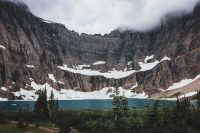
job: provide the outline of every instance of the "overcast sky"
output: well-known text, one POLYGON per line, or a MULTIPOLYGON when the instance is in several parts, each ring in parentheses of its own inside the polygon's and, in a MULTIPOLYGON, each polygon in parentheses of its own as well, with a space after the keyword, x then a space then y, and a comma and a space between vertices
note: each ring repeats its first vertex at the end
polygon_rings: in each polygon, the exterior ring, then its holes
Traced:
POLYGON ((18 0, 25 2, 30 8, 31 12, 40 17, 56 22, 65 24, 66 27, 71 30, 74 30, 80 33, 87 33, 91 34, 98 33, 108 33, 115 29, 119 27, 124 27, 132 29, 141 30, 148 30, 153 28, 159 25, 161 20, 166 14, 170 13, 174 13, 181 12, 188 13, 192 12, 194 7, 198 0, 18 0))

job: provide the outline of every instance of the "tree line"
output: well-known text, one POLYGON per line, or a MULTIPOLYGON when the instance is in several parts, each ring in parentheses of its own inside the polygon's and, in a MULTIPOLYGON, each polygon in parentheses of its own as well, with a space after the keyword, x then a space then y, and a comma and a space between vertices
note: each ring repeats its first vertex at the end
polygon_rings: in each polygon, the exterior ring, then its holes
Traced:
POLYGON ((143 109, 131 108, 129 107, 127 97, 119 95, 119 91, 118 88, 115 88, 115 95, 112 101, 113 106, 111 110, 69 110, 71 109, 64 110, 60 110, 58 105, 58 101, 54 97, 53 90, 49 98, 47 98, 47 93, 46 89, 38 91, 39 96, 35 104, 34 108, 34 112, 25 112, 21 110, 14 115, 12 113, 8 117, 9 113, 5 113, 0 112, 0 123, 5 123, 6 119, 13 120, 18 120, 18 127, 23 126, 27 123, 22 124, 24 120, 29 121, 49 121, 59 127, 61 133, 66 133, 70 132, 71 128, 77 129, 83 133, 200 133, 200 93, 199 91, 195 97, 195 100, 191 100, 190 98, 177 98, 175 106, 169 106, 168 101, 164 102, 164 104, 160 104, 160 101, 156 101, 153 103, 148 103, 143 109))

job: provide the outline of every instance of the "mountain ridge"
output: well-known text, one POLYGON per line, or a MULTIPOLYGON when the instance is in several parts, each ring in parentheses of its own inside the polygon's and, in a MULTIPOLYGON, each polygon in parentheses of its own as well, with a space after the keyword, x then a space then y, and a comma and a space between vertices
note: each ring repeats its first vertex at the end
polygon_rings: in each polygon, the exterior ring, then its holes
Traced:
POLYGON ((160 89, 166 89, 174 83, 186 78, 193 78, 200 74, 200 36, 199 31, 200 17, 200 7, 198 3, 193 13, 179 18, 173 18, 162 24, 159 28, 146 32, 129 32, 131 31, 120 32, 116 30, 103 36, 99 35, 95 35, 79 34, 73 31, 69 31, 64 25, 56 23, 51 23, 33 15, 33 14, 17 5, 9 2, 0 1, 0 43, 5 49, 0 48, 0 56, 2 59, 0 62, 0 85, 7 88, 7 91, 0 90, 0 97, 5 97, 9 99, 19 99, 12 92, 18 91, 22 88, 28 87, 25 90, 32 90, 30 78, 39 84, 43 84, 47 82, 55 89, 59 91, 62 88, 69 89, 73 89, 81 91, 91 91, 100 90, 105 87, 114 86, 120 86, 125 89, 129 89, 136 84, 139 85, 132 91, 139 93, 145 92, 152 94, 160 92, 160 89), (161 62, 151 69, 146 71, 135 72, 125 77, 117 79, 109 78, 99 75, 90 76, 61 70, 57 67, 65 64, 69 67, 75 69, 80 65, 89 65, 89 68, 83 68, 103 72, 114 71, 113 68, 117 71, 122 71, 141 70, 141 66, 139 62, 144 62, 145 57, 153 55, 153 58, 146 62, 152 63, 165 57, 171 58, 161 62), (48 74, 53 74, 58 81, 64 82, 64 84, 56 83, 49 79, 48 74), (106 64, 91 65, 98 61, 104 61, 106 64))

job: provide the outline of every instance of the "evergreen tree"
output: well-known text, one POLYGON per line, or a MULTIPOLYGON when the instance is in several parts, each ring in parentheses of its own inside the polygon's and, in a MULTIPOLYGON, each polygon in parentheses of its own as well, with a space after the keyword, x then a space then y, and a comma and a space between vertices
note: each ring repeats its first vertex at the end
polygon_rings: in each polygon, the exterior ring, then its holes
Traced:
POLYGON ((7 122, 7 120, 6 113, 5 113, 1 111, 0 112, 0 124, 6 124, 7 122))
POLYGON ((144 132, 147 133, 145 132, 152 133, 158 133, 159 131, 158 132, 159 128, 159 120, 158 105, 159 101, 155 101, 153 107, 149 106, 147 107, 145 120, 144 123, 144 132))
POLYGON ((172 122, 171 119, 171 111, 169 106, 167 102, 165 100, 165 102, 162 109, 161 120, 162 118, 160 125, 161 123, 161 132, 164 133, 170 133, 171 131, 170 132, 171 127, 170 127, 172 122))
POLYGON ((122 96, 121 97, 121 104, 122 108, 121 106, 122 112, 122 114, 123 118, 128 115, 128 101, 126 97, 122 96))
POLYGON ((184 98, 180 100, 179 100, 176 106, 177 106, 176 109, 178 112, 176 112, 176 115, 178 115, 180 120, 181 119, 187 120, 190 116, 190 109, 191 105, 190 100, 189 98, 184 98))
POLYGON ((163 124, 164 125, 166 126, 164 127, 168 127, 171 122, 170 119, 171 118, 170 113, 170 109, 168 103, 165 103, 163 106, 162 114, 163 124))
POLYGON ((200 109, 200 91, 198 91, 196 96, 197 102, 197 108, 200 109))
POLYGON ((200 130, 200 91, 198 91, 197 94, 197 108, 195 112, 197 113, 194 113, 195 115, 194 119, 196 127, 196 128, 200 130))
POLYGON ((56 110, 57 112, 59 108, 58 97, 55 101, 55 106, 56 104, 55 108, 56 106, 56 110))
POLYGON ((42 115, 41 105, 42 107, 42 91, 40 90, 38 91, 39 95, 38 98, 34 106, 34 112, 36 116, 37 119, 40 118, 41 114, 42 115))
POLYGON ((52 122, 54 121, 58 110, 58 100, 55 100, 53 92, 53 90, 52 90, 50 95, 48 103, 49 105, 49 110, 50 118, 52 122))
POLYGON ((120 117, 121 113, 120 106, 120 97, 119 96, 115 96, 114 98, 113 96, 113 111, 115 118, 115 120, 119 119, 117 118, 120 117))
POLYGON ((49 106, 50 118, 52 117, 52 114, 55 109, 55 103, 53 91, 52 89, 49 99, 48 104, 49 106))
POLYGON ((36 116, 37 119, 48 119, 49 117, 48 105, 47 100, 47 93, 46 88, 42 91, 43 90, 39 90, 39 96, 35 104, 34 108, 34 112, 36 116))
POLYGON ((116 96, 114 97, 113 98, 113 112, 115 116, 115 120, 117 120, 115 121, 123 119, 127 114, 128 110, 128 101, 126 97, 122 96, 116 96))
POLYGON ((43 93, 43 103, 44 101, 43 110, 45 111, 43 111, 47 119, 48 117, 49 119, 49 115, 48 104, 47 97, 47 93, 46 86, 43 93))
POLYGON ((188 128, 188 124, 186 124, 190 121, 188 120, 192 118, 189 117, 191 117, 190 102, 189 98, 184 98, 180 99, 177 99, 177 102, 175 108, 174 106, 173 114, 173 118, 172 118, 174 125, 173 131, 171 132, 177 132, 177 133, 181 132, 179 133, 187 132, 188 128))

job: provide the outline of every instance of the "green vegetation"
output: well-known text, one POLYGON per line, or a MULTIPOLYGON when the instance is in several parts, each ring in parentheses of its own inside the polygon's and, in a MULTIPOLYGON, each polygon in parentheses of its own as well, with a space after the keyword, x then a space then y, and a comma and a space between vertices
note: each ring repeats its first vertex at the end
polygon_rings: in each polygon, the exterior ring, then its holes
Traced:
POLYGON ((199 107, 200 100, 200 92, 198 92, 197 96, 197 104, 193 105, 192 106, 189 98, 177 99, 177 104, 173 107, 168 106, 167 102, 163 105, 159 105, 159 101, 155 101, 154 104, 147 104, 144 109, 137 109, 128 107, 128 102, 126 97, 117 95, 113 97, 113 109, 104 111, 105 110, 58 110, 57 100, 54 100, 53 91, 48 102, 46 98, 40 98, 45 95, 43 93, 38 99, 37 104, 34 112, 30 112, 27 110, 20 109, 19 112, 4 112, 0 113, 0 122, 5 124, 0 124, 0 133, 3 129, 8 132, 22 132, 30 130, 34 130, 32 132, 42 132, 42 130, 40 131, 40 127, 54 128, 57 127, 59 128, 61 133, 68 133, 72 128, 78 130, 83 133, 200 133, 200 105, 199 107), (44 118, 45 117, 38 118, 43 115, 45 109, 47 109, 49 116, 44 118), (45 105, 47 107, 43 107, 42 111, 35 111, 38 109, 37 105, 43 106, 45 105), (8 121, 15 121, 16 123, 9 124, 8 121), (34 129, 31 127, 38 127, 34 129))
POLYGON ((122 96, 115 96, 113 99, 113 112, 115 117, 115 121, 119 121, 125 118, 126 115, 127 117, 128 109, 128 99, 127 101, 126 97, 122 96))
MULTIPOLYGON (((71 126, 72 127, 75 128, 82 132, 89 133, 131 133, 200 133, 200 113, 199 106, 192 106, 189 98, 177 99, 176 106, 172 107, 168 106, 167 101, 164 105, 160 105, 158 100, 153 104, 149 104, 142 110, 128 108, 128 103, 125 97, 117 95, 113 97, 113 109, 109 111, 95 111, 85 110, 75 111, 71 110, 59 112, 55 124, 60 127, 61 131, 69 132, 71 126)), ((197 96, 200 95, 199 91, 197 96)), ((197 99, 197 104, 199 101, 197 99)))
POLYGON ((47 92, 45 87, 45 90, 39 90, 38 94, 39 92, 39 96, 37 101, 36 101, 34 109, 35 115, 38 120, 45 120, 49 118, 48 101, 47 103, 47 92))
POLYGON ((58 100, 55 100, 54 97, 53 91, 52 89, 48 103, 49 107, 49 117, 52 122, 55 120, 58 110, 59 106, 58 105, 58 100))
POLYGON ((19 128, 15 125, 17 124, 10 123, 6 123, 8 124, 0 124, 0 133, 23 133, 27 132, 34 133, 46 133, 44 130, 30 126, 28 126, 23 128, 19 128))

